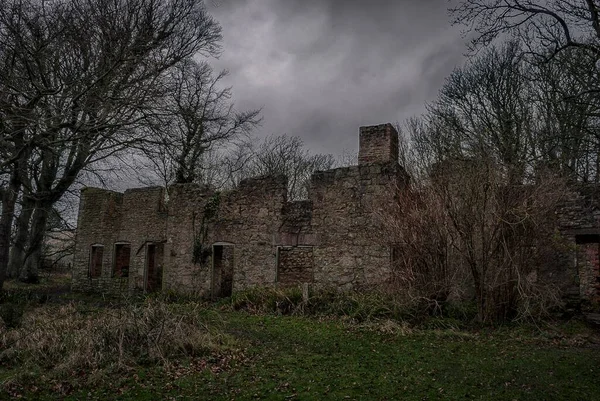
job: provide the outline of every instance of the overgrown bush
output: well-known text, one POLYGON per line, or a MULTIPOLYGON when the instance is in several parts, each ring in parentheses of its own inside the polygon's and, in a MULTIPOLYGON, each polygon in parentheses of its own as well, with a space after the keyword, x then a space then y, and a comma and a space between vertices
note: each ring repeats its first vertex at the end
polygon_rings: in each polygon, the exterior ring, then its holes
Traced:
POLYGON ((477 307, 476 319, 487 324, 526 319, 537 319, 547 316, 560 302, 556 288, 537 272, 555 261, 556 252, 562 245, 562 239, 556 233, 556 214, 548 211, 555 211, 566 191, 564 180, 548 175, 539 175, 536 181, 526 185, 512 183, 506 179, 506 172, 492 160, 482 158, 473 160, 448 160, 432 169, 429 180, 400 192, 397 204, 384 210, 380 215, 386 238, 391 238, 394 246, 390 291, 406 295, 408 301, 421 299, 438 313, 449 303, 457 300, 474 301, 477 307))

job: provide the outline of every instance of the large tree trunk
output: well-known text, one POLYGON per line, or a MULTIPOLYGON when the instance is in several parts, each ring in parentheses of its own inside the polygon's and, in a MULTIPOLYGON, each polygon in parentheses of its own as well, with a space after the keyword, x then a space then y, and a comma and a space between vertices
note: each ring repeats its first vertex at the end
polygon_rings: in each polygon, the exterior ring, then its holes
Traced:
POLYGON ((42 249, 44 236, 46 231, 48 216, 48 207, 45 203, 38 202, 34 211, 29 239, 29 244, 26 253, 25 262, 19 274, 19 280, 23 282, 34 283, 39 280, 38 273, 42 263, 43 255, 42 249))
POLYGON ((31 219, 34 209, 35 203, 29 196, 24 196, 21 211, 16 221, 17 231, 13 245, 10 250, 10 255, 7 273, 7 278, 17 278, 25 262, 27 242, 28 238, 31 219))
POLYGON ((16 172, 12 174, 11 179, 7 188, 1 192, 2 196, 2 210, 0 216, 0 289, 2 288, 6 275, 8 265, 11 234, 11 230, 14 217, 14 212, 16 203, 21 185, 16 172))

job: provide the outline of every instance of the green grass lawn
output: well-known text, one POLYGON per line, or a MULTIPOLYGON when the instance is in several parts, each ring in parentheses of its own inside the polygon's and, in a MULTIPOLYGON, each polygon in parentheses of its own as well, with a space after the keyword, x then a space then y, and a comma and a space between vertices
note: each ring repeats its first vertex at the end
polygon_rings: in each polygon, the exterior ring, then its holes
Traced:
MULTIPOLYGON (((561 399, 584 400, 600 399, 600 388, 597 377, 600 370, 598 350, 537 346, 499 335, 468 335, 451 332, 430 332, 406 334, 382 334, 372 330, 348 329, 338 323, 286 317, 254 317, 235 315, 229 317, 229 324, 251 343, 249 363, 222 374, 204 376, 198 389, 202 392, 208 391, 211 399, 348 399, 365 400, 376 399, 439 400, 470 399, 493 400, 519 399, 526 400, 561 399)), ((192 378, 182 381, 183 389, 196 381, 192 378)))
POLYGON ((200 356, 166 366, 149 366, 125 369, 72 388, 70 383, 78 378, 54 379, 43 385, 35 385, 35 375, 42 376, 43 372, 34 373, 29 383, 11 386, 11 378, 16 372, 12 369, 0 369, 0 378, 4 380, 4 397, 8 396, 7 390, 30 399, 53 399, 57 397, 68 399, 176 399, 239 400, 267 399, 278 400, 546 400, 600 400, 600 349, 577 334, 586 330, 576 325, 573 333, 566 335, 567 329, 556 331, 509 328, 479 331, 436 330, 415 330, 393 323, 365 326, 345 323, 338 319, 321 319, 289 316, 255 315, 238 312, 210 310, 211 320, 240 344, 239 351, 200 356))

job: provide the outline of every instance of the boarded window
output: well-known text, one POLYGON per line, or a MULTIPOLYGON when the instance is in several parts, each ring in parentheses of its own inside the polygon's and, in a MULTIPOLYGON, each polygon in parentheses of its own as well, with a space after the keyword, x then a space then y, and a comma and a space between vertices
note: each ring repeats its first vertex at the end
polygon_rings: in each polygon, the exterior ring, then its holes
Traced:
POLYGON ((313 247, 279 247, 277 252, 277 281, 283 285, 289 285, 313 282, 313 247))
POLYGON ((100 245, 94 245, 91 247, 90 258, 89 273, 89 277, 94 278, 101 277, 102 269, 103 254, 104 246, 100 245))
POLYGON ((128 277, 129 273, 130 263, 130 244, 115 244, 115 253, 113 271, 113 277, 128 277))

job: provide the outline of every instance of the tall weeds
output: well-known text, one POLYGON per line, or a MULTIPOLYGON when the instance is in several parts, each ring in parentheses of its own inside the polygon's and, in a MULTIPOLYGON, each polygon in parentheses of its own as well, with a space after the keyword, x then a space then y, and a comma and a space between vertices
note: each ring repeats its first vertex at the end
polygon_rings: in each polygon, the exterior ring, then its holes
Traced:
POLYGON ((313 291, 307 300, 303 300, 301 290, 296 287, 285 288, 258 287, 235 293, 230 300, 232 309, 261 314, 272 313, 284 315, 322 316, 339 317, 357 322, 365 322, 390 319, 398 321, 409 321, 413 323, 420 323, 434 315, 461 320, 466 322, 473 319, 473 311, 466 303, 460 303, 446 304, 444 308, 433 309, 428 299, 414 298, 383 291, 366 291, 344 292, 333 289, 323 288, 313 291))
POLYGON ((19 328, 0 327, 0 363, 7 365, 18 365, 32 368, 53 369, 55 373, 96 371, 108 368, 124 368, 147 364, 167 364, 175 358, 204 355, 234 347, 234 341, 220 330, 198 304, 172 305, 156 300, 148 300, 142 304, 131 304, 114 309, 82 310, 71 304, 57 306, 51 305, 40 307, 24 314, 19 328))

